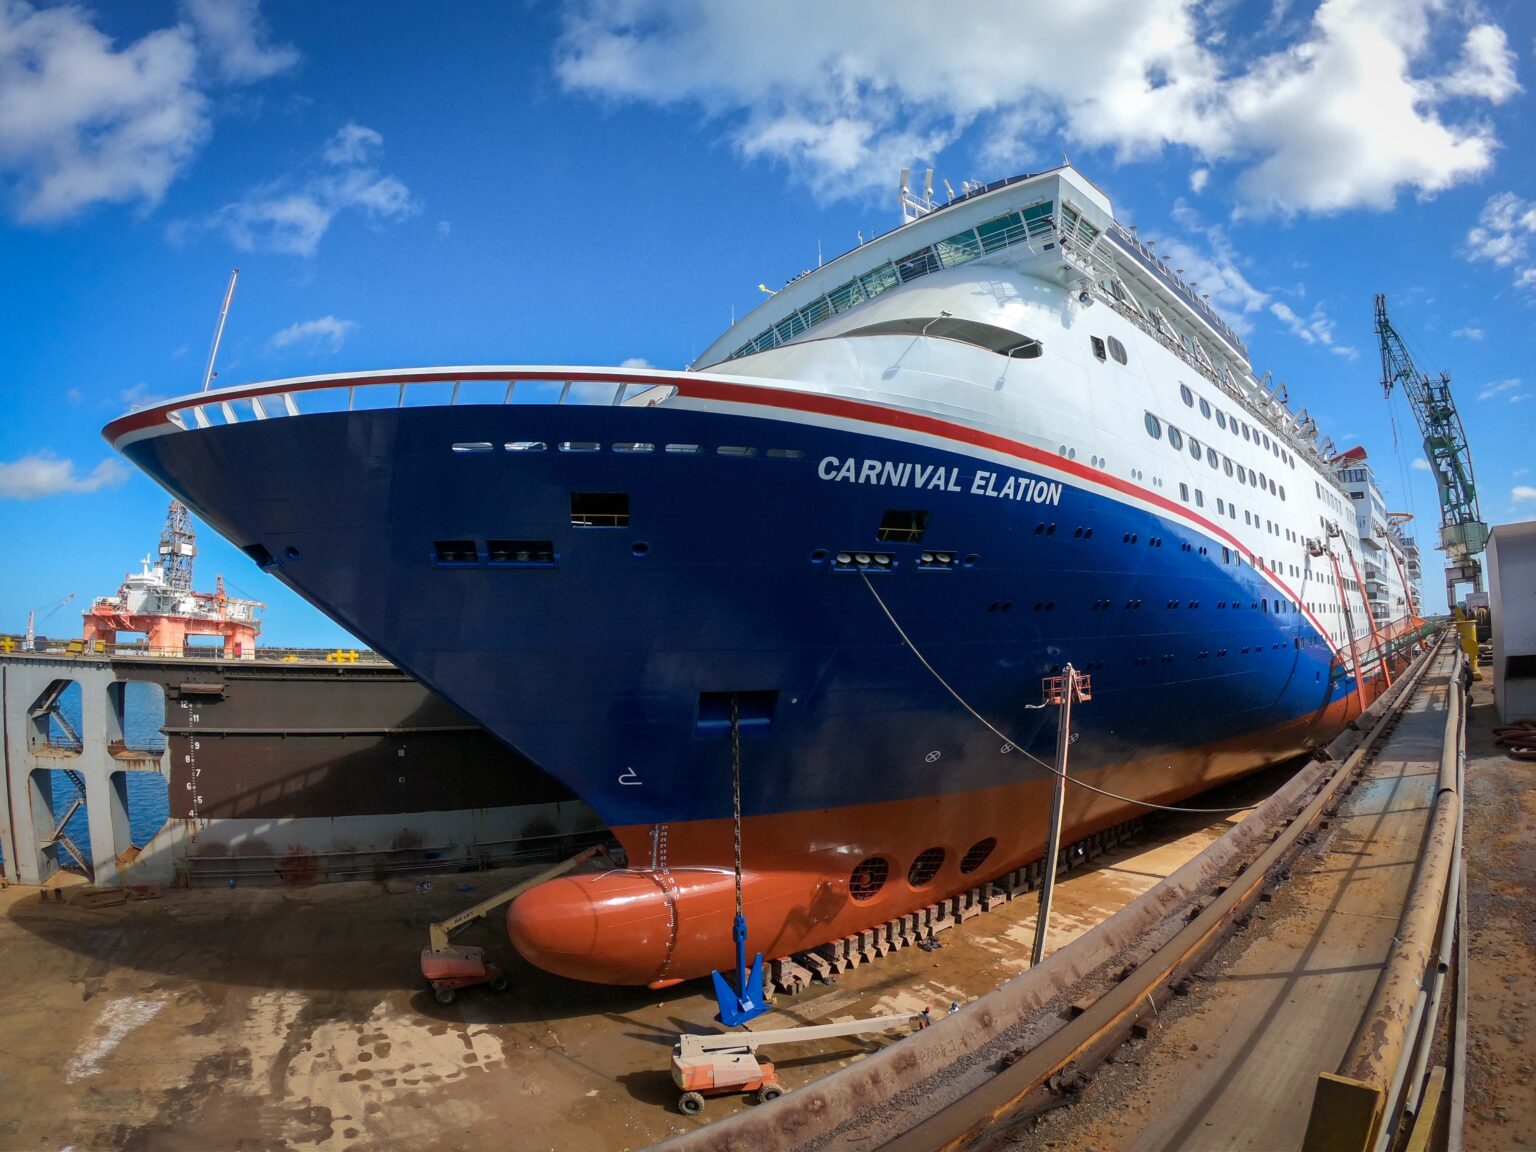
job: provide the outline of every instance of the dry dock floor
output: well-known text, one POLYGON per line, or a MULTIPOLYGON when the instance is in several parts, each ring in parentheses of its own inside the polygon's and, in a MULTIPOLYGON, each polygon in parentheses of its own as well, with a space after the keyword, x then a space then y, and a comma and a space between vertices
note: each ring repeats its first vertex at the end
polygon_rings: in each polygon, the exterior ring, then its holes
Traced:
MULTIPOLYGON (((1345 1054, 1389 948, 1414 871, 1438 770, 1447 692, 1443 667, 1428 673, 1425 686, 1323 836, 1252 928, 1228 941, 1187 1000, 1175 1000, 1149 1039, 1126 1046, 1100 1073, 1080 1104, 1048 1114, 1012 1144, 1016 1149, 1288 1149, 1301 1147, 1318 1072, 1335 1070, 1345 1054)), ((1536 1148, 1536 1091, 1531 1088, 1532 1047, 1527 1028, 1536 974, 1536 764, 1517 765, 1492 744, 1491 691, 1480 682, 1470 701, 1467 821, 1471 998, 1467 1149, 1536 1148)))
MULTIPOLYGON (((430 923, 518 878, 516 872, 435 876, 431 890, 390 893, 379 883, 350 883, 309 888, 170 891, 158 899, 99 908, 43 900, 35 887, 0 890, 0 1138, 2 1148, 257 1149, 625 1149, 641 1147, 705 1121, 680 1116, 666 1067, 677 1030, 717 1030, 702 981, 663 992, 579 984, 533 970, 514 955, 497 920, 472 927, 460 941, 481 944, 510 969, 514 987, 500 996, 472 988, 444 1008, 422 989, 416 961, 430 923)), ((949 931, 934 954, 910 948, 777 1003, 783 1025, 921 1009, 974 998, 1027 966, 1036 900, 1027 896, 949 931)), ((1059 887, 1050 947, 1058 947, 1161 879, 1227 827, 1184 816, 1072 872, 1059 887)), ((833 1041, 774 1051, 785 1082, 794 1088, 874 1050, 878 1041, 833 1041)), ((1236 803, 1248 802, 1285 777, 1272 771, 1226 790, 1236 803)), ((753 1105, 742 1097, 712 1099, 703 1120, 753 1105)))

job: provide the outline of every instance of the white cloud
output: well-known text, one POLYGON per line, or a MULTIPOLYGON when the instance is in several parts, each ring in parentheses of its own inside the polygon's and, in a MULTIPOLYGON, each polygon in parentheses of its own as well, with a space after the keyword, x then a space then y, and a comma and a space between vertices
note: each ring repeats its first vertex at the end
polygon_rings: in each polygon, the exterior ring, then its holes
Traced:
POLYGON ((1512 474, 1513 477, 1518 478, 1530 474, 1530 468, 1522 466, 1513 469, 1512 474))
POLYGON ((1466 326, 1452 331, 1451 336, 1462 338, 1475 342, 1479 342, 1483 340, 1486 334, 1484 329, 1473 326, 1466 326))
POLYGON ((0 2, 0 177, 7 181, 17 217, 26 223, 61 221, 98 202, 140 202, 153 206, 209 132, 205 96, 195 85, 197 54, 190 28, 180 26, 151 32, 120 50, 90 22, 90 14, 74 6, 37 10, 23 0, 0 2))
POLYGON ((1462 96, 1502 103, 1521 91, 1515 72, 1516 53, 1509 49, 1505 33, 1495 25, 1482 24, 1469 29, 1463 44, 1461 58, 1453 71, 1438 86, 1445 96, 1462 96))
POLYGON ((567 89, 615 99, 697 107, 721 122, 731 143, 745 156, 782 162, 829 198, 887 190, 902 163, 929 161, 979 123, 985 160, 1055 159, 1054 141, 1110 150, 1122 161, 1153 157, 1170 148, 1187 150, 1198 172, 1223 164, 1236 169, 1236 187, 1249 213, 1329 212, 1359 206, 1388 208, 1402 191, 1428 196, 1488 171, 1498 143, 1481 107, 1509 100, 1518 89, 1504 32, 1467 7, 1436 0, 1322 0, 1309 20, 1272 19, 1267 55, 1236 33, 1243 6, 1179 0, 1116 0, 1032 7, 1026 23, 1010 5, 981 6, 962 19, 923 0, 786 0, 774 5, 718 4, 703 0, 581 0, 567 8, 555 68, 567 89))
POLYGON ((295 323, 274 334, 269 341, 271 348, 280 349, 296 344, 305 344, 334 353, 340 350, 348 334, 356 328, 356 321, 337 319, 330 314, 317 319, 295 323))
POLYGON ((1284 324, 1295 335, 1308 344, 1319 345, 1347 358, 1353 359, 1359 354, 1351 347, 1334 345, 1334 323, 1321 305, 1316 305, 1308 317, 1302 317, 1282 301, 1274 301, 1269 304, 1269 311, 1284 324))
POLYGON ((420 210, 407 188, 398 178, 380 173, 375 166, 384 145, 380 133, 352 122, 340 129, 322 149, 323 162, 301 181, 280 179, 251 189, 242 199, 226 205, 199 224, 179 223, 170 229, 173 240, 199 229, 223 231, 236 249, 272 251, 312 257, 335 218, 344 211, 356 211, 373 221, 399 221, 420 210))
POLYGON ((450 222, 446 220, 439 220, 436 224, 435 229, 437 234, 440 239, 445 240, 451 236, 452 226, 450 222))
POLYGON ((0 184, 17 219, 24 223, 48 223, 67 219, 99 203, 134 203, 152 209, 210 135, 207 59, 226 82, 247 82, 271 75, 297 59, 293 51, 262 46, 256 0, 186 0, 188 20, 150 32, 122 46, 96 28, 92 12, 74 5, 37 7, 25 0, 0 0, 0 184))
POLYGON ((339 166, 353 166, 367 164, 383 148, 383 136, 375 130, 350 121, 339 129, 323 149, 323 158, 329 164, 339 166))
POLYGON ((1502 394, 1509 393, 1521 386, 1521 380, 1517 378, 1510 378, 1504 380, 1491 383, 1479 391, 1477 399, 1481 401, 1486 401, 1502 394))
POLYGON ((266 78, 293 67, 299 61, 299 52, 290 46, 271 46, 266 43, 267 31, 258 11, 258 0, 183 0, 183 9, 223 78, 235 82, 248 82, 266 78))
POLYGON ((62 493, 88 493, 121 483, 127 478, 128 470, 122 462, 114 458, 103 460, 88 475, 76 475, 73 461, 59 458, 45 451, 32 454, 11 462, 0 462, 0 499, 31 499, 62 493))
POLYGON ((1192 192, 1199 194, 1207 185, 1210 175, 1210 169, 1202 167, 1193 170, 1190 175, 1189 182, 1192 192))
POLYGON ((167 398, 154 393, 148 383, 140 381, 120 392, 120 401, 131 409, 147 407, 167 398))
POLYGON ((1433 469, 1429 462, 1422 457, 1415 457, 1412 462, 1411 468, 1416 471, 1432 472, 1433 469))
POLYGON ((1491 262, 1497 266, 1513 268, 1516 276, 1516 287, 1536 287, 1536 262, 1530 254, 1530 240, 1536 233, 1536 202, 1527 201, 1512 192, 1503 192, 1490 197, 1479 214, 1478 223, 1469 230, 1466 239, 1466 255, 1469 260, 1491 262))
POLYGON ((630 357, 621 362, 619 367, 625 369, 647 370, 656 367, 643 357, 630 357))
POLYGON ((78 406, 83 402, 84 396, 82 391, 78 388, 71 387, 66 393, 66 402, 73 406, 78 406))
POLYGON ((1518 485, 1513 488, 1511 494, 1511 499, 1517 503, 1536 501, 1536 487, 1525 485, 1518 485))

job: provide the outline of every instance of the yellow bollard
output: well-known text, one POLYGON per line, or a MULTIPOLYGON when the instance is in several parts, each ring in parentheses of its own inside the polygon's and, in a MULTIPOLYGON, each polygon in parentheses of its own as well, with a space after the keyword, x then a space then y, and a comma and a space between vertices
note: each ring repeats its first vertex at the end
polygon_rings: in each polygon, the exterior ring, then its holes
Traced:
POLYGON ((1458 619, 1455 624, 1462 649, 1467 659, 1468 666, 1472 671, 1474 679, 1478 680, 1482 679, 1478 664, 1478 653, 1477 628, 1475 620, 1458 619))

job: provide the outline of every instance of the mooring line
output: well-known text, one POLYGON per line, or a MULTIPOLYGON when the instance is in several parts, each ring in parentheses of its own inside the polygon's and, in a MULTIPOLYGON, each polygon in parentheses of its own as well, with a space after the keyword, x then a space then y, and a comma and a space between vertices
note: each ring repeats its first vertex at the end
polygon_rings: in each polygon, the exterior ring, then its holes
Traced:
POLYGON ((868 578, 867 573, 860 571, 859 575, 872 596, 903 641, 922 665, 962 708, 996 736, 1019 751, 1054 775, 1060 776, 1066 782, 1094 793, 1151 810, 1206 815, 1227 815, 1255 810, 1259 804, 1227 808, 1211 808, 1165 805, 1130 797, 1098 787, 1059 771, 1054 765, 1029 752, 1025 746, 1004 734, 966 701, 943 677, 926 658, 903 629, 868 578))

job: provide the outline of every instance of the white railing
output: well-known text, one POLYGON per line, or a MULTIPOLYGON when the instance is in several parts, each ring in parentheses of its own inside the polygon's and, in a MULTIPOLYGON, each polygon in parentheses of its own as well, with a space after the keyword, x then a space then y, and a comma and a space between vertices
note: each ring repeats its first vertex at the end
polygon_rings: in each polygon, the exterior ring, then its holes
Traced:
POLYGON ((345 378, 310 378, 226 390, 163 409, 166 420, 185 430, 312 414, 423 407, 526 404, 537 405, 650 406, 670 398, 678 392, 676 386, 632 379, 505 377, 470 375, 449 379, 434 375, 380 374, 376 376, 345 378))

